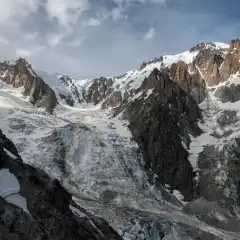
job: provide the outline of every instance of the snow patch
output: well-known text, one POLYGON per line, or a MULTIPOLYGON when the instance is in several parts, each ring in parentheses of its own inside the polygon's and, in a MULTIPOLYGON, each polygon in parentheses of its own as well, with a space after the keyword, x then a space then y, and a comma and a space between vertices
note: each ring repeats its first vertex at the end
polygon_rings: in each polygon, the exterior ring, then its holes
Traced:
POLYGON ((184 196, 182 195, 180 191, 176 190, 173 190, 173 194, 178 200, 183 201, 184 200, 184 196))
POLYGON ((195 58, 199 52, 200 51, 189 52, 191 51, 186 51, 184 52, 179 54, 173 55, 167 55, 163 56, 163 61, 162 61, 165 67, 169 67, 174 63, 178 63, 176 62, 182 61, 186 63, 187 64, 188 64, 192 63, 195 58))
POLYGON ((20 189, 20 185, 17 178, 13 174, 9 172, 9 169, 0 169, 0 197, 5 198, 6 201, 15 205, 21 208, 26 212, 29 213, 28 209, 27 208, 27 204, 26 199, 19 194, 20 189))
POLYGON ((217 50, 218 49, 225 49, 230 47, 230 45, 225 43, 219 42, 213 42, 215 45, 217 50))
POLYGON ((20 186, 18 181, 14 174, 10 173, 9 170, 10 169, 0 169, 0 197, 4 198, 8 196, 13 194, 17 194, 20 190, 20 186))
POLYGON ((10 152, 10 151, 5 148, 4 147, 4 151, 8 154, 7 155, 14 159, 17 159, 17 156, 16 156, 10 152))
POLYGON ((78 209, 74 207, 71 205, 69 205, 69 207, 73 214, 78 216, 79 217, 83 218, 84 217, 88 217, 78 209))
POLYGON ((148 89, 147 94, 146 92, 147 96, 145 96, 144 100, 148 98, 153 92, 154 89, 148 89))
POLYGON ((25 198, 19 194, 12 194, 14 195, 7 196, 5 199, 7 202, 15 205, 23 209, 26 213, 30 214, 27 207, 27 202, 25 198))

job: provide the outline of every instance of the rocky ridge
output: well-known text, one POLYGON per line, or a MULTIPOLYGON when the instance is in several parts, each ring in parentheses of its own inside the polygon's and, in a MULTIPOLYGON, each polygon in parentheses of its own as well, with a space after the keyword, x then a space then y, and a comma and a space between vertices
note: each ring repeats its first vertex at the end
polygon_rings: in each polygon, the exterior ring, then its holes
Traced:
POLYGON ((39 107, 46 108, 46 110, 52 113, 54 109, 58 102, 54 91, 45 83, 41 77, 37 75, 29 64, 23 59, 21 58, 14 62, 6 61, 0 64, 0 75, 1 73, 0 79, 6 83, 16 88, 22 87, 24 88, 23 95, 28 96, 30 101, 34 106, 39 107))

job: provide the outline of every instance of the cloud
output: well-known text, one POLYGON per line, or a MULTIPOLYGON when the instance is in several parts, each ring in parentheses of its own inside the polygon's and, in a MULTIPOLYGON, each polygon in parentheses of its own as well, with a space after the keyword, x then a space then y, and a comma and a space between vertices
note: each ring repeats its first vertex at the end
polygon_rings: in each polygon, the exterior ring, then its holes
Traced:
POLYGON ((2 5, 0 9, 0 25, 6 24, 10 22, 8 21, 15 21, 15 24, 20 18, 20 20, 24 18, 29 12, 33 12, 37 9, 39 2, 39 0, 8 0, 1 3, 2 5))
POLYGON ((28 40, 33 40, 40 34, 37 32, 32 32, 30 33, 26 33, 25 35, 25 39, 28 40))
POLYGON ((91 18, 87 21, 86 25, 91 26, 99 26, 101 24, 99 20, 92 18, 91 18))
POLYGON ((149 40, 153 38, 154 38, 155 34, 156 36, 156 32, 155 27, 154 29, 153 27, 149 29, 144 36, 145 41, 146 40, 149 40))
POLYGON ((45 4, 45 7, 48 14, 50 18, 54 18, 58 21, 61 26, 68 26, 68 25, 76 23, 77 20, 79 16, 83 11, 87 10, 89 5, 88 0, 47 0, 45 4))
POLYGON ((65 36, 65 34, 60 32, 61 33, 48 33, 46 36, 46 40, 47 44, 51 47, 53 47, 59 44, 65 36))
POLYGON ((28 57, 32 55, 32 52, 30 50, 26 49, 17 49, 16 51, 16 55, 19 57, 24 57, 22 58, 28 57))
POLYGON ((9 41, 4 37, 0 37, 0 44, 9 44, 9 41))
POLYGON ((115 5, 109 15, 108 13, 107 16, 111 16, 114 21, 118 20, 122 18, 127 18, 126 12, 132 5, 141 4, 148 4, 146 3, 161 5, 165 4, 165 3, 170 0, 112 0, 112 3, 115 5))
MULTIPOLYGON (((51 72, 64 72, 80 78, 117 75, 139 67, 142 61, 147 61, 165 54, 174 54, 185 50, 202 41, 218 41, 229 42, 231 38, 235 38, 240 35, 239 15, 236 8, 228 6, 217 0, 208 1, 186 0, 179 1, 174 0, 46 0, 10 0, 2 2, 0 13, 0 60, 10 59, 20 56, 25 56, 34 67, 51 72)), ((237 0, 232 1, 238 5, 237 0)))
POLYGON ((28 58, 33 55, 40 52, 41 51, 45 49, 45 47, 43 46, 36 46, 38 47, 34 47, 25 49, 16 49, 16 56, 19 57, 28 58))
POLYGON ((81 37, 83 38, 80 37, 78 38, 73 40, 69 42, 68 41, 68 46, 73 47, 78 47, 82 45, 86 39, 87 38, 81 37))

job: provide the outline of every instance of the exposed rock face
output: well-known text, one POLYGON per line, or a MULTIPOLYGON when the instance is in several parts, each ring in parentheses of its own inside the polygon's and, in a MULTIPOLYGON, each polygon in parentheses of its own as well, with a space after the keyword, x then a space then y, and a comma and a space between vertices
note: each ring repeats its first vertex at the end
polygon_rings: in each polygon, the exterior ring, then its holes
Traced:
POLYGON ((228 48, 226 52, 224 49, 218 49, 211 47, 210 42, 210 47, 204 48, 204 44, 197 45, 196 47, 190 50, 191 51, 196 50, 200 50, 193 62, 193 66, 195 67, 197 71, 200 71, 207 84, 210 86, 216 85, 222 81, 227 81, 231 74, 236 74, 240 69, 240 40, 236 39, 231 41, 229 49, 228 48))
POLYGON ((236 123, 238 121, 237 112, 233 110, 224 110, 220 115, 217 120, 217 123, 224 127, 228 125, 236 123))
MULTIPOLYGON (((23 163, 14 146, 0 131, 0 170, 4 169, 8 169, 11 174, 16 178, 20 185, 20 191, 18 195, 26 199, 28 213, 20 207, 16 206, 16 201, 13 205, 4 196, 0 198, 0 238, 8 240, 39 240, 44 239, 53 240, 57 239, 62 240, 70 239, 80 240, 78 239, 112 240, 121 239, 119 235, 103 220, 93 216, 77 205, 71 200, 71 196, 66 190, 62 188, 57 180, 52 179, 44 172, 29 166, 23 163)), ((4 191, 0 191, 0 197, 3 192, 4 191)), ((8 198, 12 192, 9 192, 8 198)))
MULTIPOLYGON (((80 103, 85 99, 82 99, 82 97, 79 92, 77 88, 77 87, 73 81, 70 77, 66 75, 63 75, 59 77, 59 81, 65 86, 71 89, 71 92, 73 96, 65 96, 64 98, 67 104, 71 106, 74 106, 74 101, 73 97, 78 101, 76 102, 80 103)), ((62 97, 61 95, 60 97, 62 97)))
POLYGON ((227 56, 225 58, 220 70, 221 77, 221 81, 225 81, 228 80, 229 76, 232 74, 234 74, 240 71, 240 40, 238 39, 234 40, 233 39, 230 43, 230 48, 229 48, 227 56))
POLYGON ((206 87, 205 82, 202 78, 198 72, 197 72, 190 74, 188 69, 188 65, 181 61, 180 62, 172 64, 172 65, 169 70, 171 78, 186 92, 191 94, 198 103, 202 102, 205 99, 206 95, 206 87))
POLYGON ((240 100, 240 85, 231 84, 230 86, 225 85, 218 88, 215 93, 215 96, 220 99, 223 103, 228 102, 232 102, 232 103, 240 100))
POLYGON ((161 72, 156 69, 143 82, 139 90, 146 92, 152 89, 152 94, 146 97, 146 94, 142 94, 142 96, 127 105, 123 113, 123 117, 129 120, 130 123, 129 127, 144 156, 145 164, 145 169, 150 173, 157 174, 157 182, 164 184, 168 184, 174 189, 178 189, 183 193, 187 200, 191 200, 194 196, 195 192, 193 180, 194 176, 192 167, 188 160, 188 151, 183 147, 182 142, 189 146, 190 140, 189 133, 196 136, 202 132, 197 126, 197 122, 201 117, 200 111, 194 99, 184 91, 175 83, 169 79, 167 72, 161 72))
POLYGON ((53 90, 33 71, 31 67, 24 59, 20 58, 13 65, 9 62, 4 62, 0 64, 0 68, 1 78, 4 82, 17 88, 20 87, 24 87, 24 91, 23 94, 30 97, 30 101, 34 106, 39 107, 44 107, 47 111, 52 112, 54 108, 57 104, 57 99, 55 94, 53 90))
POLYGON ((67 104, 72 107, 74 106, 74 101, 71 95, 66 96, 66 95, 59 93, 59 97, 60 95, 61 99, 64 99, 67 104))
POLYGON ((113 83, 112 79, 110 78, 100 77, 102 78, 94 79, 88 91, 85 95, 85 97, 88 103, 92 103, 95 105, 99 103, 105 99, 113 90, 111 87, 113 83))
POLYGON ((143 62, 140 67, 140 70, 144 69, 147 65, 145 62, 143 62))
POLYGON ((240 162, 239 147, 240 145, 239 138, 237 138, 228 143, 230 144, 225 146, 220 150, 212 146, 206 146, 199 156, 198 163, 200 170, 199 195, 202 196, 208 200, 218 202, 219 205, 228 209, 232 216, 237 216, 238 214, 237 206, 240 204, 239 187, 240 173, 239 168, 240 162))
POLYGON ((224 51, 223 53, 222 48, 218 48, 216 47, 216 43, 212 42, 202 42, 200 43, 199 43, 195 46, 190 49, 189 51, 191 52, 200 51, 204 50, 209 49, 215 53, 220 54, 224 54, 224 51))
MULTIPOLYGON (((178 62, 174 63, 169 66, 170 70, 170 74, 180 85, 185 90, 189 90, 192 84, 194 84, 194 88, 193 92, 198 92, 199 88, 204 90, 199 90, 202 94, 204 91, 205 85, 212 86, 216 85, 222 81, 227 81, 231 74, 236 74, 240 69, 240 40, 236 39, 231 41, 229 49, 223 47, 217 47, 215 43, 206 42, 198 44, 194 47, 189 50, 189 53, 197 53, 192 62, 186 63, 180 60, 178 62)), ((141 66, 139 70, 142 70, 150 64, 159 62, 159 68, 166 68, 162 56, 146 63, 145 61, 141 66)), ((200 100, 198 96, 194 96, 196 101, 204 101, 205 96, 201 94, 200 100)))
POLYGON ((239 223, 236 219, 236 218, 231 215, 226 209, 220 207, 220 205, 216 202, 210 202, 203 198, 200 198, 190 203, 184 207, 184 211, 190 214, 194 214, 199 219, 210 224, 219 228, 224 229, 227 231, 236 231, 240 227, 239 223))
POLYGON ((207 49, 200 51, 193 63, 193 65, 197 66, 198 68, 198 72, 199 70, 206 81, 209 86, 217 85, 220 81, 220 70, 219 72, 220 67, 224 60, 224 58, 220 55, 215 53, 208 49, 207 49))
POLYGON ((123 101, 121 92, 117 91, 114 92, 107 98, 106 99, 102 104, 102 108, 116 108, 120 106, 120 105, 123 101))

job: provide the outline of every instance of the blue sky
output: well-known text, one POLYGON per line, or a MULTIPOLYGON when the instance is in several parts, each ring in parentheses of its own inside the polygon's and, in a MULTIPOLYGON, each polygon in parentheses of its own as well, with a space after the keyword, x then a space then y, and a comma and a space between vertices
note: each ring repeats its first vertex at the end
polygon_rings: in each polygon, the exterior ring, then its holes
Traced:
POLYGON ((109 76, 121 74, 131 69, 138 68, 142 62, 166 54, 174 54, 185 50, 203 41, 216 41, 228 43, 231 39, 240 37, 240 17, 238 12, 240 8, 240 0, 128 0, 7 0, 2 2, 2 7, 0 11, 0 42, 1 60, 10 59, 20 56, 24 57, 36 68, 51 72, 60 72, 81 78, 87 78, 101 76, 109 76))

